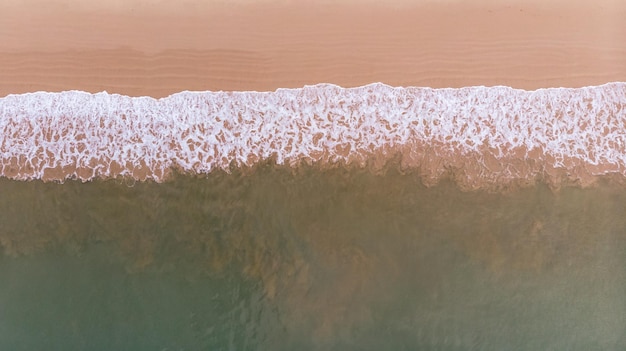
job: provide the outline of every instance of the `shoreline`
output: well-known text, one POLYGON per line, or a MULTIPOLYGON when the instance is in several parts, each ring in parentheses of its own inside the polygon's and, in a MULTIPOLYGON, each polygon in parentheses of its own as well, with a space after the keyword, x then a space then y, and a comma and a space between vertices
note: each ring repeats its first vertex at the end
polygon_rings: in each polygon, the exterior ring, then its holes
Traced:
POLYGON ((192 0, 177 5, 150 0, 117 1, 102 3, 69 0, 0 2, 0 87, 1 175, 14 179, 63 180, 70 177, 84 180, 128 175, 137 179, 163 179, 172 168, 199 174, 215 169, 227 169, 231 162, 248 166, 275 156, 278 163, 310 162, 325 167, 337 162, 384 165, 390 158, 401 157, 403 167, 422 170, 427 183, 434 182, 452 169, 461 188, 472 189, 526 179, 545 178, 548 183, 559 184, 569 179, 588 187, 600 174, 617 173, 626 176, 626 138, 623 134, 625 94, 621 82, 626 82, 626 3, 613 0, 587 1, 398 1, 386 4, 343 0, 338 2, 246 1, 232 2, 192 0), (197 101, 229 110, 226 120, 210 123, 220 112, 205 110, 189 120, 175 114, 197 101), (391 109, 382 117, 362 99, 377 99, 368 90, 380 90, 387 102, 374 106, 391 109), (317 100, 312 92, 301 107, 289 96, 316 89, 331 92, 317 100), (353 124, 354 117, 333 94, 346 97, 367 123, 353 124), (290 121, 295 114, 320 127, 320 132, 290 121), (575 105, 548 109, 554 96, 575 105), (444 114, 450 128, 435 124, 433 111, 444 114), (432 111, 411 107, 415 99, 432 106, 432 111), (14 109, 9 99, 26 110, 41 108, 32 114, 14 109), (37 91, 66 93, 45 97, 45 93, 18 95, 37 91), (238 138, 251 141, 249 150, 238 144, 238 138), (470 90, 477 94, 474 100, 461 96, 470 90), (329 101, 329 110, 318 106, 318 101, 329 101), (326 125, 323 116, 340 116, 326 125), (396 113, 412 108, 407 119, 396 113), (398 104, 393 99, 400 88, 403 92, 398 104), (79 91, 93 93, 108 91, 85 98, 79 91), (272 108, 283 113, 272 121, 272 108), (228 96, 239 96, 243 102, 232 102, 228 96), (289 140, 286 130, 302 140, 289 140), (281 120, 293 129, 281 129, 281 120), (480 112, 467 107, 481 106, 480 112))
POLYGON ((616 82, 593 87, 543 89, 528 91, 506 87, 469 87, 458 89, 404 88, 375 83, 356 88, 342 88, 333 84, 323 84, 296 89, 279 89, 274 92, 184 92, 160 99, 145 97, 135 98, 117 94, 80 92, 48 93, 44 92, 10 96, 0 99, 1 161, 0 174, 11 179, 52 181, 106 179, 130 176, 137 180, 166 181, 173 171, 202 175, 217 170, 228 171, 232 166, 250 168, 273 158, 277 164, 295 167, 304 163, 325 167, 344 166, 368 167, 374 171, 382 170, 395 158, 404 170, 418 170, 425 185, 431 185, 453 173, 455 182, 464 190, 495 188, 516 183, 532 183, 541 178, 553 186, 573 182, 585 187, 594 183, 600 176, 616 174, 626 177, 626 135, 622 127, 626 116, 626 83, 616 82))

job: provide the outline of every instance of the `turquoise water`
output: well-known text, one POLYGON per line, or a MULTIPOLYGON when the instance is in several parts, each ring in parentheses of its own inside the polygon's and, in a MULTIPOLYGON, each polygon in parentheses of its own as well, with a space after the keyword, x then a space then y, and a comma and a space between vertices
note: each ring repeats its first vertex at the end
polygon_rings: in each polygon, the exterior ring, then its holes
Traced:
POLYGON ((363 170, 301 168, 297 170, 267 164, 251 172, 213 173, 206 177, 178 176, 163 184, 124 181, 68 182, 64 184, 0 180, 0 349, 6 350, 409 350, 626 350, 626 192, 621 187, 604 183, 588 189, 569 187, 554 192, 542 184, 498 193, 461 191, 449 181, 426 189, 416 174, 402 174, 391 168, 382 175, 363 170))

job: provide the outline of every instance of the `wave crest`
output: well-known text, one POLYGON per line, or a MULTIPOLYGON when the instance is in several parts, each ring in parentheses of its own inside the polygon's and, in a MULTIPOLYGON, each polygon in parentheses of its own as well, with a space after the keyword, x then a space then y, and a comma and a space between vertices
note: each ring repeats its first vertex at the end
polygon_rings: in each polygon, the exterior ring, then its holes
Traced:
POLYGON ((585 182, 587 178, 610 173, 626 174, 626 83, 611 83, 600 86, 579 88, 553 88, 528 91, 501 86, 435 89, 411 87, 393 87, 378 83, 355 88, 343 88, 327 83, 296 89, 279 89, 274 92, 181 92, 165 98, 131 97, 103 92, 95 94, 77 91, 57 93, 41 92, 7 96, 0 99, 0 175, 19 180, 40 179, 62 181, 68 178, 88 179, 126 176, 164 181, 173 169, 200 174, 227 168, 233 163, 239 166, 250 166, 274 156, 277 163, 294 165, 303 161, 325 165, 340 162, 362 165, 372 159, 384 161, 396 154, 401 154, 403 167, 418 168, 433 181, 438 180, 446 169, 455 168, 460 183, 472 188, 541 176, 557 179, 557 173, 585 182))

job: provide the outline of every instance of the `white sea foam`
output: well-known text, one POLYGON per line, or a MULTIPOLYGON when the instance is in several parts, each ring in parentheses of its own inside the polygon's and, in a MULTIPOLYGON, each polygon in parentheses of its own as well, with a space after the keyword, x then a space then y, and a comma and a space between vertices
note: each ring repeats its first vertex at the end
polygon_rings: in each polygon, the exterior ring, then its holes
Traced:
POLYGON ((504 158, 515 149, 531 150, 540 149, 542 154, 551 156, 552 167, 568 167, 564 160, 573 159, 589 165, 610 165, 626 176, 626 83, 615 83, 583 88, 555 88, 526 91, 503 86, 436 89, 392 87, 378 83, 356 88, 342 88, 335 85, 323 84, 296 89, 279 89, 274 92, 181 92, 165 98, 129 97, 105 92, 94 94, 77 91, 57 93, 40 92, 0 97, 0 161, 3 176, 22 180, 44 178, 46 170, 63 170, 59 178, 77 177, 87 180, 95 177, 136 176, 134 168, 145 167, 146 177, 161 181, 169 169, 176 168, 195 173, 206 173, 218 168, 228 169, 229 164, 248 165, 273 156, 279 164, 308 160, 324 162, 362 162, 375 153, 405 147, 416 147, 432 144, 457 155, 479 154, 489 149, 496 158, 504 158))

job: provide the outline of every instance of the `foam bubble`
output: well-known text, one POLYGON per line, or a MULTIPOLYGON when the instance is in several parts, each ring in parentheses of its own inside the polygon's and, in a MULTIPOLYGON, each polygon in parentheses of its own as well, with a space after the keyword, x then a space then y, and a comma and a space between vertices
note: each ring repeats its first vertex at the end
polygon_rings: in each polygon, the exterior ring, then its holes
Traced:
POLYGON ((296 89, 279 89, 274 92, 181 92, 162 99, 143 97, 136 98, 103 92, 95 94, 77 91, 57 93, 41 92, 0 97, 0 171, 2 176, 21 180, 40 179, 61 181, 68 178, 87 180, 122 176, 163 181, 173 168, 194 173, 207 173, 217 169, 227 169, 231 163, 249 166, 274 156, 279 164, 295 164, 307 160, 321 165, 341 162, 363 164, 373 159, 384 160, 394 154, 401 154, 404 167, 418 167, 436 179, 447 169, 455 168, 465 183, 492 183, 550 175, 553 170, 562 170, 566 175, 584 169, 587 175, 595 176, 612 172, 626 176, 626 83, 611 83, 600 86, 577 88, 553 88, 528 91, 501 86, 435 89, 410 87, 393 87, 378 83, 355 88, 343 88, 327 83, 296 89))

